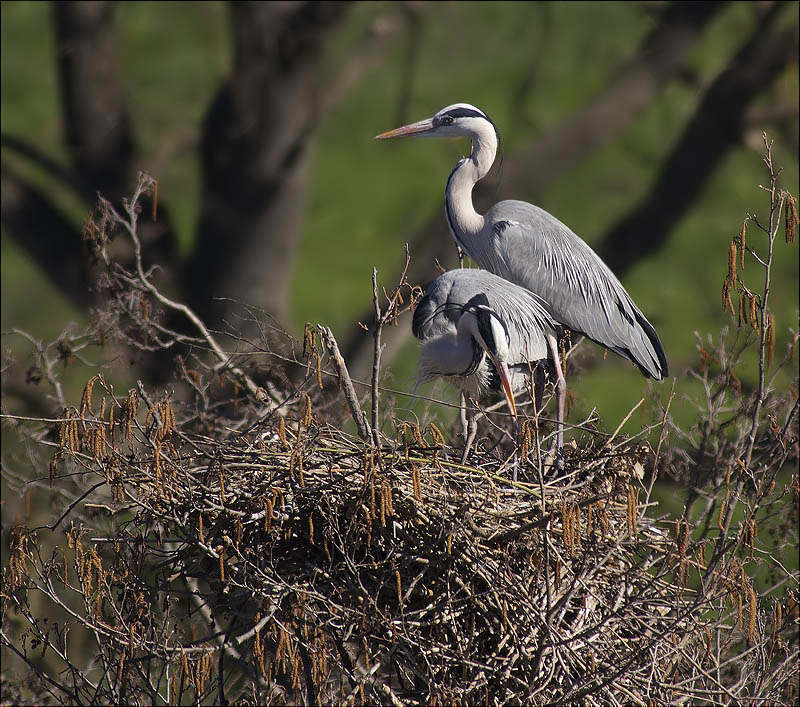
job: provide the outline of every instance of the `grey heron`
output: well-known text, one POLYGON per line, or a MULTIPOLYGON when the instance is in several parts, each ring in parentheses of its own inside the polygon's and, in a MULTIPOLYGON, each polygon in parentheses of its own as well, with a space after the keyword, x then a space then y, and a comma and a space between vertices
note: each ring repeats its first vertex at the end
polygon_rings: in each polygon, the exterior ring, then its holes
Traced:
MULTIPOLYGON (((512 416, 516 418, 515 392, 526 388, 532 371, 537 368, 537 363, 554 354, 554 366, 559 370, 558 351, 549 348, 548 337, 558 339, 562 329, 551 315, 546 304, 535 294, 484 270, 472 269, 458 269, 444 273, 430 283, 414 311, 412 329, 415 336, 422 341, 417 377, 419 383, 445 376, 465 393, 485 397, 490 393, 501 392, 505 395, 512 416)), ((462 460, 466 460, 475 430, 474 421, 466 437, 462 460)), ((544 383, 542 377, 536 387, 537 399, 544 383)))
MULTIPOLYGON (((458 103, 440 110, 433 117, 380 134, 375 139, 410 137, 468 137, 472 144, 471 154, 458 162, 448 178, 445 194, 445 215, 451 233, 459 247, 481 267, 540 296, 547 304, 558 322, 635 363, 646 377, 662 380, 669 374, 666 357, 656 332, 610 269, 588 245, 562 222, 541 208, 523 201, 505 200, 496 204, 484 214, 477 213, 472 200, 472 187, 489 173, 495 159, 499 138, 496 126, 484 112, 469 104, 458 103)), ((559 435, 558 448, 562 446, 566 383, 561 372, 557 371, 559 435)), ((547 333, 549 347, 556 347, 555 337, 547 333)))

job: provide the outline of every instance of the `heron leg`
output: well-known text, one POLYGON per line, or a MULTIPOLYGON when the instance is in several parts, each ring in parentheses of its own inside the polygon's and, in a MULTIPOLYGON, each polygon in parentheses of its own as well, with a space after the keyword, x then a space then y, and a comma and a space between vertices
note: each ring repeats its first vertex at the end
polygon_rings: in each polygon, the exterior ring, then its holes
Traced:
POLYGON ((514 436, 515 445, 514 450, 514 457, 512 465, 512 479, 515 484, 517 480, 519 461, 518 451, 521 445, 521 427, 518 418, 514 418, 513 423, 515 435, 514 436))
POLYGON ((480 413, 477 411, 471 412, 467 410, 470 402, 469 395, 464 394, 464 400, 465 404, 463 409, 466 419, 466 425, 465 442, 461 460, 462 465, 466 463, 471 447, 477 432, 477 419, 480 413))
POLYGON ((465 392, 461 390, 460 397, 460 403, 459 418, 461 425, 462 438, 466 441, 469 432, 468 428, 467 405, 467 397, 465 392))
POLYGON ((556 464, 560 468, 563 463, 563 435, 566 389, 566 382, 560 361, 560 357, 557 339, 552 335, 547 336, 548 343, 552 356, 557 379, 556 385, 558 409, 557 428, 556 464))

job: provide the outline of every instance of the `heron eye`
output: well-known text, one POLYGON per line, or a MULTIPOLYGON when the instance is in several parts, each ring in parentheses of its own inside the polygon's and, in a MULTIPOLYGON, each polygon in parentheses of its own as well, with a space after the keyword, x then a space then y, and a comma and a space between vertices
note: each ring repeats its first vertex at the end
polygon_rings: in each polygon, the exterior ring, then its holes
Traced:
POLYGON ((441 122, 442 124, 449 125, 453 124, 454 120, 453 116, 446 115, 442 117, 441 122))

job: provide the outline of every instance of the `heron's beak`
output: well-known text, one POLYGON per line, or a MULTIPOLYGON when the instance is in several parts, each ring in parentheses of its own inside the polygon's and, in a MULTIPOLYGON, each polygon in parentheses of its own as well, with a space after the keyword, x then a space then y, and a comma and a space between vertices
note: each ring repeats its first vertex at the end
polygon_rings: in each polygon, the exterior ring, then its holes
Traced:
POLYGON ((406 125, 396 129, 379 134, 373 139, 381 140, 406 137, 420 135, 432 131, 434 127, 431 118, 406 125))
POLYGON ((494 357, 492 357, 496 368, 500 377, 501 383, 505 393, 512 416, 512 417, 516 418, 517 414, 511 383, 510 374, 507 366, 505 362, 499 361, 494 357))

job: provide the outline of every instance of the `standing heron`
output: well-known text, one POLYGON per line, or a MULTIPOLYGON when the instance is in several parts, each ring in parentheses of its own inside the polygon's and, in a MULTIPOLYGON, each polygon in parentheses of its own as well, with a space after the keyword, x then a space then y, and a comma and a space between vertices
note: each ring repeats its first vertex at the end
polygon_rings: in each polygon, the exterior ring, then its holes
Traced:
MULTIPOLYGON (((439 377, 447 377, 467 395, 474 394, 479 397, 501 392, 505 395, 512 416, 516 419, 514 392, 526 389, 532 372, 539 369, 536 362, 548 359, 548 337, 559 338, 562 329, 548 311, 547 305, 535 294, 486 271, 474 269, 457 269, 442 274, 426 288, 426 293, 415 308, 412 324, 413 333, 422 343, 417 377, 419 383, 439 377)), ((475 420, 471 419, 465 435, 465 445, 462 461, 466 460, 476 429, 475 420)), ((543 377, 536 385, 536 399, 540 400, 543 377)), ((557 356, 554 365, 559 370, 557 356)))
MULTIPOLYGON (((540 296, 546 302, 556 321, 637 364, 644 376, 662 381, 668 374, 666 357, 656 332, 610 269, 585 242, 551 214, 527 202, 512 200, 500 201, 482 215, 475 210, 472 200, 472 187, 489 172, 495 159, 499 136, 495 125, 485 113, 470 104, 458 103, 443 109, 430 118, 380 134, 375 139, 410 137, 469 137, 473 146, 470 156, 459 161, 448 178, 445 194, 445 215, 451 233, 457 244, 481 267, 540 296)), ((562 448, 566 381, 558 368, 558 450, 562 448)), ((558 360, 557 343, 554 335, 546 334, 553 360, 558 360)))

